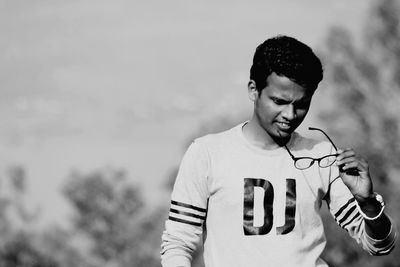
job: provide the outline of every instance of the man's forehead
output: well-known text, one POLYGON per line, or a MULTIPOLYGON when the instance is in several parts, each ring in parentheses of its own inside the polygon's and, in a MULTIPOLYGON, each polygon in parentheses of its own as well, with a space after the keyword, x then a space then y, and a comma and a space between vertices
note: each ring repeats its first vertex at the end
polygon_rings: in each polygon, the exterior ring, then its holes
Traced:
POLYGON ((271 86, 267 86, 266 90, 265 90, 268 95, 271 96, 279 98, 288 99, 296 98, 298 100, 304 100, 312 98, 312 94, 311 90, 308 90, 304 88, 300 87, 295 88, 291 87, 283 87, 271 86))
POLYGON ((291 79, 283 75, 279 75, 273 72, 268 76, 267 80, 267 84, 266 88, 267 94, 272 95, 277 97, 288 98, 292 98, 294 95, 297 98, 311 98, 314 91, 310 89, 305 88, 304 86, 300 85, 291 79))
POLYGON ((283 86, 291 86, 295 84, 295 85, 300 86, 300 85, 296 83, 296 81, 284 75, 275 73, 276 72, 272 72, 267 78, 267 84, 273 84, 283 86))

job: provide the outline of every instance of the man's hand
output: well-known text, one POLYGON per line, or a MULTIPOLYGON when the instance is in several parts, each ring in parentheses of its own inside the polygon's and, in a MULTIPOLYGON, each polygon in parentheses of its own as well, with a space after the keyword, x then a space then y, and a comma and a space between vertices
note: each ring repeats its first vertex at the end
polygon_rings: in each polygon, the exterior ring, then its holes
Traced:
POLYGON ((373 187, 372 182, 369 171, 369 166, 366 160, 360 156, 356 154, 354 150, 349 148, 343 150, 339 149, 337 152, 338 154, 336 163, 339 167, 341 177, 344 183, 349 189, 356 199, 359 200, 365 199, 372 195, 373 191, 373 187))

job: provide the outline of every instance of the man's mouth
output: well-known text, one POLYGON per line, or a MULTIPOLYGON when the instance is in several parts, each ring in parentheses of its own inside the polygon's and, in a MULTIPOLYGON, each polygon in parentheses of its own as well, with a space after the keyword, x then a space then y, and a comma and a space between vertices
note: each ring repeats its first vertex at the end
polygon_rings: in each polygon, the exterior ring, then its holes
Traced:
POLYGON ((286 131, 291 129, 292 127, 289 123, 283 122, 277 122, 277 124, 281 130, 286 131))

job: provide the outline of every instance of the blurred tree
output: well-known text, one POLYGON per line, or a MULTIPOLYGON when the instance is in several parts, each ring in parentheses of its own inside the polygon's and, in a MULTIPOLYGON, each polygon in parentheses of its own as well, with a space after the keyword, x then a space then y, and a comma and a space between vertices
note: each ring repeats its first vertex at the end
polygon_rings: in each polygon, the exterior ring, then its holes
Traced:
POLYGON ((163 212, 158 208, 150 209, 144 205, 138 188, 127 182, 126 175, 123 171, 110 169, 102 170, 85 175, 74 172, 64 189, 64 193, 73 206, 75 212, 72 227, 65 229, 56 225, 47 227, 42 231, 35 228, 33 224, 39 217, 27 207, 25 195, 27 190, 26 181, 26 172, 22 166, 14 166, 8 170, 9 183, 12 187, 7 196, 2 194, 0 200, 0 266, 11 267, 102 267, 160 267, 159 254, 163 212))
MULTIPOLYGON (((398 141, 400 136, 400 108, 399 104, 400 100, 400 10, 399 1, 391 0, 378 1, 372 8, 370 16, 365 26, 366 32, 362 43, 359 47, 344 28, 333 28, 327 36, 324 54, 325 78, 325 84, 329 90, 322 90, 324 95, 330 102, 325 104, 321 114, 321 122, 329 122, 326 126, 328 130, 342 147, 351 146, 368 158, 374 180, 375 190, 383 193, 388 201, 388 209, 395 222, 399 221, 400 215, 399 196, 398 191, 400 182, 398 178, 400 174, 400 145, 398 141)), ((353 244, 349 244, 346 234, 337 235, 338 227, 330 223, 331 219, 327 219, 326 224, 328 240, 328 246, 324 256, 332 267, 337 266, 399 266, 395 259, 400 257, 400 252, 397 248, 388 256, 379 258, 366 255, 353 244), (338 238, 329 238, 331 235, 338 238)))
POLYGON ((0 266, 9 267, 60 267, 66 265, 60 265, 54 257, 45 250, 40 238, 42 233, 36 228, 34 223, 38 220, 39 213, 29 207, 25 196, 27 192, 26 179, 26 170, 21 166, 18 165, 8 168, 7 179, 4 184, 9 184, 10 188, 6 189, 2 188, 2 192, 0 200, 0 266))
POLYGON ((10 240, 5 243, 0 252, 0 266, 9 267, 58 267, 59 265, 50 257, 38 250, 32 242, 33 238, 31 234, 19 232, 10 240))
POLYGON ((14 213, 14 222, 23 227, 27 227, 29 223, 30 224, 36 222, 40 214, 38 207, 35 209, 29 205, 26 200, 27 188, 27 175, 25 170, 21 165, 16 165, 8 168, 8 176, 10 185, 10 193, 9 197, 11 201, 9 202, 12 206, 14 213))
POLYGON ((130 266, 160 266, 159 253, 160 224, 162 215, 159 210, 151 211, 145 208, 138 188, 128 183, 125 172, 111 169, 103 170, 84 175, 74 172, 64 190, 65 195, 72 204, 76 212, 74 218, 74 228, 81 239, 79 244, 85 243, 89 249, 85 254, 94 266, 116 266, 121 267, 130 266), (158 242, 154 242, 156 235, 158 242))
POLYGON ((60 267, 72 267, 76 266, 85 267, 94 267, 81 251, 82 244, 77 243, 74 237, 75 231, 74 229, 70 230, 63 229, 56 225, 48 228, 38 236, 36 241, 37 245, 45 255, 49 255, 53 260, 60 267))

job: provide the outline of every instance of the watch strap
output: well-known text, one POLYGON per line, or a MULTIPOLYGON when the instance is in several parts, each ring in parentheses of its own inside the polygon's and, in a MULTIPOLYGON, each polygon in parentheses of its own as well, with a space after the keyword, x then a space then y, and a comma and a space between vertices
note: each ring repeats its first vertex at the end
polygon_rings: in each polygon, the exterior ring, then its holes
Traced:
POLYGON ((375 192, 374 192, 372 196, 373 199, 378 202, 380 206, 380 210, 378 214, 376 216, 372 217, 369 216, 364 213, 359 204, 357 200, 356 203, 356 205, 358 209, 358 210, 363 217, 365 219, 371 221, 375 220, 382 216, 383 212, 385 208, 385 204, 382 196, 379 194, 375 192))

